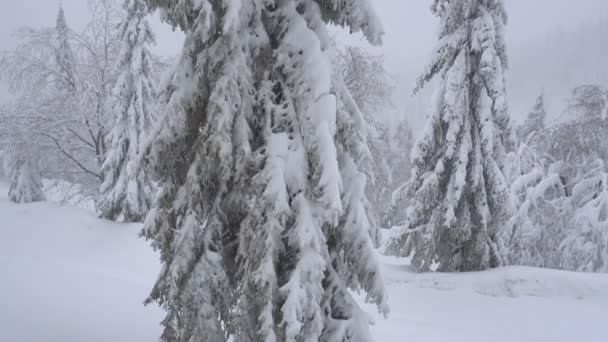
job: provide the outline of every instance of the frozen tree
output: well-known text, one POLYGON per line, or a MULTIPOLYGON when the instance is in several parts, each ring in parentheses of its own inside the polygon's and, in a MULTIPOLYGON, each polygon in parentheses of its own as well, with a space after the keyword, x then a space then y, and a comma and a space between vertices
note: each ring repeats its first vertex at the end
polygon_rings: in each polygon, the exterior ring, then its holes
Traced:
POLYGON ((386 311, 386 300, 378 265, 375 259, 365 205, 365 176, 359 166, 370 158, 365 139, 365 121, 341 79, 332 66, 334 52, 325 25, 335 23, 363 33, 373 43, 380 43, 380 26, 367 1, 259 0, 224 1, 148 0, 149 7, 161 9, 163 18, 186 33, 182 56, 162 95, 166 103, 150 146, 153 165, 162 189, 145 221, 143 233, 160 252, 163 267, 149 299, 158 303, 167 310, 162 341, 369 341, 368 320, 348 290, 365 290, 368 300, 386 311))
POLYGON ((606 94, 597 86, 582 86, 575 88, 566 108, 564 120, 554 125, 548 127, 531 136, 528 143, 537 153, 555 161, 560 161, 570 166, 569 171, 561 175, 569 182, 579 177, 580 167, 599 159, 608 160, 608 146, 605 142, 605 133, 608 129, 608 122, 603 114, 607 107, 604 103, 606 94))
POLYGON ((419 80, 418 90, 437 74, 441 80, 427 125, 414 149, 412 158, 413 168, 410 187, 411 201, 407 211, 407 228, 401 238, 401 255, 411 255, 413 264, 421 270, 429 269, 436 264, 439 271, 465 271, 486 269, 501 264, 498 235, 509 216, 509 192, 503 169, 507 150, 512 148, 512 133, 505 95, 504 72, 507 62, 503 28, 506 21, 506 14, 501 0, 434 0, 432 11, 440 18, 439 45, 429 67, 419 80))
POLYGON ((360 108, 366 119, 373 119, 377 121, 380 116, 393 107, 391 98, 394 90, 394 85, 384 65, 384 56, 372 54, 363 48, 351 46, 348 46, 338 51, 338 67, 345 84, 351 93, 354 100, 360 108))
POLYGON ((509 264, 514 264, 561 269, 585 272, 607 272, 608 257, 606 220, 607 206, 605 184, 606 171, 604 163, 600 161, 583 165, 584 175, 568 184, 564 184, 562 175, 564 166, 559 163, 552 164, 545 172, 541 169, 535 169, 527 174, 523 174, 513 182, 512 189, 516 199, 517 210, 509 222, 509 228, 504 231, 505 256, 509 264))
POLYGON ((147 6, 143 0, 125 0, 124 7, 127 14, 120 28, 120 33, 123 43, 118 59, 120 75, 114 89, 114 112, 116 117, 114 125, 109 134, 109 145, 107 155, 101 169, 104 181, 101 186, 102 198, 96 203, 101 216, 113 220, 119 219, 127 222, 143 220, 148 210, 152 196, 152 184, 146 172, 135 164, 143 142, 151 126, 157 97, 156 92, 154 64, 148 48, 154 42, 154 37, 146 18, 147 6))
POLYGON ((2 178, 2 179, 6 177, 10 174, 8 164, 8 156, 4 149, 2 148, 4 148, 3 144, 0 143, 0 178, 2 178))
MULTIPOLYGON (((90 104, 92 93, 104 93, 104 89, 94 87, 94 74, 103 74, 113 55, 111 49, 97 49, 88 43, 90 40, 87 34, 77 34, 68 28, 62 8, 60 7, 55 28, 23 28, 18 31, 18 44, 15 50, 7 52, 3 57, 1 65, 3 74, 16 98, 11 104, 14 116, 8 118, 8 125, 16 127, 27 140, 38 144, 32 151, 45 151, 40 156, 42 169, 70 181, 94 184, 100 180, 99 165, 102 143, 103 130, 95 124, 93 118, 106 109, 104 103, 90 104)), ((93 20, 102 20, 97 16, 93 20)))
POLYGON ((16 203, 27 203, 39 201, 44 201, 45 197, 42 190, 42 183, 39 174, 33 168, 30 161, 20 156, 21 157, 13 157, 10 186, 8 195, 10 200, 16 203))
POLYGON ((385 203, 383 215, 383 226, 387 227, 391 227, 398 224, 402 224, 406 216, 402 208, 407 207, 408 203, 407 189, 410 178, 411 166, 410 162, 411 158, 411 154, 414 144, 413 132, 407 119, 403 119, 398 125, 393 135, 390 150, 387 159, 390 160, 391 168, 389 202, 385 203))
MULTIPOLYGON (((0 134, 4 128, 11 134, 16 131, 37 147, 32 149, 37 153, 41 172, 54 178, 79 184, 81 189, 91 195, 97 195, 104 176, 101 168, 111 146, 110 131, 116 122, 113 90, 118 88, 117 83, 126 63, 119 60, 122 44, 120 28, 125 12, 114 0, 90 0, 89 5, 90 19, 82 32, 76 32, 67 25, 66 16, 60 7, 55 28, 23 28, 18 31, 18 43, 16 49, 1 54, 0 67, 1 76, 6 80, 15 99, 10 104, 9 115, 1 117, 0 134)), ((164 65, 157 57, 148 54, 152 64, 158 68, 164 65)), ((152 106, 146 99, 142 100, 146 107, 152 106)))
POLYGON ((116 0, 94 0, 89 2, 89 6, 91 14, 91 19, 82 33, 78 34, 75 39, 78 47, 83 53, 81 59, 84 66, 81 70, 81 79, 85 80, 80 92, 79 110, 80 114, 79 125, 76 130, 82 138, 88 142, 89 147, 93 149, 95 161, 94 168, 100 179, 103 180, 100 169, 105 159, 107 148, 108 135, 114 121, 114 115, 112 111, 112 93, 121 71, 116 68, 121 65, 118 60, 122 43, 119 29, 124 14, 116 0))
POLYGON ((562 161, 554 162, 537 153, 522 143, 518 154, 511 153, 508 161, 515 212, 503 234, 504 256, 509 264, 513 264, 591 272, 606 272, 608 261, 606 238, 606 197, 605 183, 606 165, 602 160, 587 161, 575 164, 562 161))
POLYGON ((567 112, 576 119, 585 121, 592 119, 606 119, 606 113, 608 109, 608 92, 598 85, 583 85, 577 87, 573 90, 571 99, 569 101, 567 112))
POLYGON ((59 82, 61 87, 70 91, 75 91, 77 88, 75 59, 69 39, 70 32, 67 24, 63 8, 60 3, 59 10, 57 16, 55 29, 57 37, 57 44, 55 60, 58 68, 59 82))
POLYGON ((398 124, 392 135, 391 148, 389 160, 391 160, 392 168, 392 180, 393 184, 404 184, 410 177, 411 167, 410 163, 411 159, 411 152, 415 144, 414 136, 411 125, 407 119, 403 118, 398 124))
POLYGON ((510 153, 507 173, 512 192, 513 205, 517 209, 503 233, 504 255, 508 263, 579 271, 606 272, 606 229, 605 182, 607 149, 605 143, 606 121, 603 114, 605 107, 604 91, 599 86, 581 86, 574 90, 565 112, 566 120, 550 126, 539 127, 521 143, 518 154, 510 153))
POLYGON ((514 212, 505 229, 501 232, 504 249, 503 254, 507 263, 539 267, 558 268, 560 263, 559 247, 573 211, 569 203, 559 172, 559 165, 543 166, 546 162, 529 147, 522 143, 517 153, 513 152, 509 154, 507 175, 510 180, 514 212))
MULTIPOLYGON (((368 146, 372 155, 371 165, 367 165, 365 171, 368 177, 366 188, 366 196, 369 200, 371 217, 373 222, 372 226, 376 226, 384 216, 384 212, 390 200, 391 190, 393 186, 391 165, 389 161, 391 149, 391 135, 387 126, 381 122, 380 118, 394 109, 391 98, 394 86, 383 64, 383 56, 371 54, 362 48, 348 46, 339 51, 338 67, 346 86, 362 113, 368 125, 368 146)), ((380 239, 380 234, 377 230, 372 232, 372 237, 377 244, 380 239)))
POLYGON ((531 112, 529 112, 524 122, 518 129, 519 139, 525 142, 529 141, 532 137, 532 135, 540 132, 545 126, 546 117, 546 113, 544 101, 544 93, 541 93, 537 99, 535 104, 531 112))
POLYGON ((46 200, 42 188, 42 181, 38 166, 40 162, 38 155, 45 151, 36 151, 37 142, 34 140, 28 140, 28 136, 20 131, 24 128, 14 124, 14 120, 6 120, 7 116, 12 118, 17 115, 12 112, 10 106, 0 106, 0 177, 4 174, 9 177, 10 183, 8 198, 15 203, 26 203, 46 200))
POLYGON ((576 212, 572 218, 570 229, 565 232, 565 237, 559 248, 562 258, 560 268, 582 272, 601 272, 608 273, 608 174, 605 170, 605 162, 597 161, 590 172, 573 187, 572 199, 576 208, 576 212))

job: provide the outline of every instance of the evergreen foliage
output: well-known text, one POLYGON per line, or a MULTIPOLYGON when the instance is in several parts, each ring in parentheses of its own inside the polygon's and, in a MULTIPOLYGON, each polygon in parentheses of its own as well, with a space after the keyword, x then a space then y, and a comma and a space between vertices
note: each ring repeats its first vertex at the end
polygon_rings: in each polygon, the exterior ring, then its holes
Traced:
POLYGON ((505 95, 504 72, 507 62, 504 34, 506 15, 502 0, 435 0, 431 9, 440 19, 439 46, 426 72, 421 76, 417 90, 438 74, 441 79, 427 127, 417 142, 412 155, 413 170, 410 188, 411 201, 407 211, 407 228, 401 237, 401 255, 411 255, 413 264, 422 271, 437 266, 439 271, 465 271, 480 270, 500 265, 503 261, 499 252, 498 234, 510 215, 508 185, 503 173, 507 151, 513 148, 512 134, 505 95))
POLYGON ((187 33, 182 56, 162 95, 166 107, 153 133, 151 152, 161 191, 145 221, 143 234, 160 252, 163 267, 148 301, 155 301, 167 310, 162 341, 320 341, 370 341, 367 317, 355 302, 349 290, 366 291, 368 300, 386 312, 386 298, 379 267, 374 254, 364 192, 366 179, 361 166, 371 158, 366 145, 365 121, 342 80, 333 67, 333 49, 326 26, 335 23, 363 33, 371 43, 380 43, 380 25, 366 0, 331 1, 295 0, 272 1, 252 0, 226 1, 148 0, 151 9, 160 8, 164 19, 187 33))
POLYGON ((154 43, 154 37, 147 19, 147 7, 143 0, 125 0, 124 7, 127 14, 120 28, 122 44, 118 59, 120 73, 113 94, 113 107, 115 115, 115 122, 109 134, 109 146, 101 170, 104 180, 101 186, 101 197, 96 206, 104 218, 129 222, 142 221, 149 209, 150 203, 153 198, 153 185, 146 172, 137 164, 138 156, 142 151, 142 146, 151 128, 157 101, 156 87, 156 78, 153 61, 148 48, 154 43))
POLYGON ((545 128, 546 122, 546 113, 544 101, 544 93, 541 93, 537 99, 535 104, 531 112, 529 112, 524 123, 518 128, 518 135, 520 140, 526 142, 532 139, 534 134, 538 133, 545 128))

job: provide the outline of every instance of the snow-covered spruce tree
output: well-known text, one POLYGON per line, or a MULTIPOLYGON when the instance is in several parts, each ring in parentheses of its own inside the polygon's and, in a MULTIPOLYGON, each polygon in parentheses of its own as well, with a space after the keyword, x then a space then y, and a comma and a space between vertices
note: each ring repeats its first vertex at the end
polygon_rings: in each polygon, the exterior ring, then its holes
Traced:
POLYGON ((142 221, 147 213, 153 196, 152 182, 142 168, 136 165, 143 141, 149 132, 153 119, 153 113, 157 99, 156 88, 156 78, 152 59, 148 49, 154 42, 154 37, 146 17, 148 10, 144 0, 125 0, 124 7, 127 14, 120 30, 123 43, 118 61, 121 72, 114 90, 114 111, 116 116, 115 123, 109 135, 109 148, 101 170, 104 180, 101 186, 101 197, 97 203, 97 207, 102 217, 113 220, 120 220, 128 222, 142 221))
POLYGON ((365 176, 357 166, 370 156, 366 146, 364 120, 342 81, 332 68, 332 46, 325 26, 331 22, 363 32, 372 43, 380 42, 380 27, 367 1, 261 0, 220 1, 148 0, 149 7, 161 9, 164 19, 186 32, 183 53, 173 76, 163 93, 166 109, 159 121, 151 147, 152 162, 162 190, 145 222, 143 234, 160 251, 163 268, 149 298, 167 309, 162 340, 167 341, 304 341, 369 341, 367 318, 350 295, 349 289, 366 291, 368 300, 386 311, 386 300, 379 268, 375 260, 364 204, 365 176))
POLYGON ((532 135, 540 131, 545 128, 546 113, 544 101, 544 93, 541 93, 538 97, 532 111, 528 113, 526 119, 522 125, 518 127, 517 132, 520 140, 527 144, 532 137, 532 135))
POLYGON ((435 96, 435 104, 424 132, 418 141, 412 155, 413 169, 410 187, 411 202, 407 210, 407 228, 401 237, 402 247, 400 255, 413 255, 412 263, 421 270, 430 269, 435 263, 439 271, 461 271, 480 270, 502 264, 499 249, 498 233, 509 216, 509 189, 503 173, 506 152, 513 147, 512 130, 505 97, 504 71, 507 62, 503 28, 506 21, 506 14, 501 0, 435 0, 431 9, 441 19, 439 46, 428 69, 419 80, 418 90, 437 74, 442 78, 435 96))
POLYGON ((57 81, 60 88, 70 91, 75 91, 77 86, 76 79, 75 61, 74 54, 69 41, 69 29, 67 25, 63 8, 60 3, 60 5, 57 16, 55 29, 57 38, 57 45, 55 55, 55 60, 58 71, 59 78, 57 81))
POLYGON ((39 201, 44 201, 45 197, 42 190, 42 183, 39 175, 33 168, 29 160, 22 158, 16 158, 12 164, 10 187, 8 196, 10 200, 16 203, 27 203, 39 201))

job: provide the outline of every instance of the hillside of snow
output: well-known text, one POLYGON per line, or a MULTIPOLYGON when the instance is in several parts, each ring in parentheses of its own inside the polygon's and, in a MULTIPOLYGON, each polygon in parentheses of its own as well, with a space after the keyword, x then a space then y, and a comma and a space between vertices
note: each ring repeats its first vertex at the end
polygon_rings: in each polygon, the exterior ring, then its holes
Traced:
MULTIPOLYGON (((162 310, 153 305, 145 307, 142 303, 155 279, 159 264, 156 255, 143 240, 137 237, 140 226, 113 223, 97 219, 91 211, 57 203, 13 204, 6 199, 6 184, 0 183, 0 337, 0 341, 31 342, 47 341, 70 342, 122 342, 157 341, 160 331, 159 323, 163 316, 162 310)), ((382 256, 385 280, 389 290, 391 313, 387 319, 379 317, 373 307, 365 305, 375 323, 371 330, 378 342, 424 341, 477 342, 570 342, 574 341, 603 342, 608 340, 608 334, 604 325, 608 312, 608 274, 586 274, 521 267, 509 267, 484 272, 458 274, 412 273, 404 261, 382 256)))

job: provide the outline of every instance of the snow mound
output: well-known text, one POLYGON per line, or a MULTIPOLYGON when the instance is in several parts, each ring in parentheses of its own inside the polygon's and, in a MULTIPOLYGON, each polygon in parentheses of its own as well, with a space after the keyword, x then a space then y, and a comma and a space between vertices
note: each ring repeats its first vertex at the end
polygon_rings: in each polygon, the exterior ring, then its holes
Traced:
POLYGON ((524 267, 508 267, 481 272, 461 273, 414 273, 407 260, 383 256, 384 274, 388 288, 391 313, 386 319, 375 312, 373 306, 366 306, 375 324, 371 329, 376 341, 391 342, 412 341, 439 342, 448 339, 452 342, 472 342, 481 341, 504 342, 560 342, 583 341, 603 342, 607 340, 603 322, 608 311, 608 274, 588 274, 524 267))
POLYGON ((551 298, 552 297, 567 297, 579 299, 589 297, 608 297, 608 274, 579 273, 566 271, 519 266, 510 266, 481 272, 459 273, 417 273, 407 264, 407 260, 383 256, 386 280, 389 283, 404 283, 417 288, 428 288, 440 290, 459 290, 470 291, 478 294, 496 297, 513 297, 530 296, 551 298))

